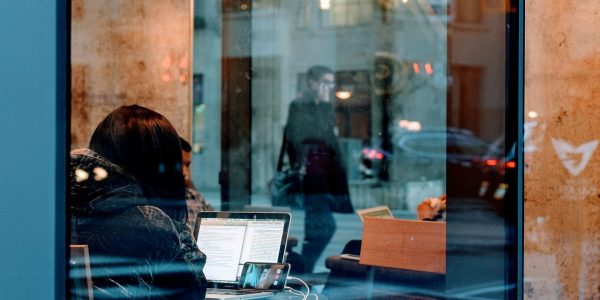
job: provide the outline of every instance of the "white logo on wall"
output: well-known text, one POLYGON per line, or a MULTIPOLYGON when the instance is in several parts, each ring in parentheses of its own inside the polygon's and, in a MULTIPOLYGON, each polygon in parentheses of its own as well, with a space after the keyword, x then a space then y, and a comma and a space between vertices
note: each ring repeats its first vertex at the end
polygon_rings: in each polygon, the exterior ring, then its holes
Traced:
POLYGON ((598 140, 591 141, 576 147, 563 140, 557 139, 552 138, 552 143, 557 154, 565 168, 574 176, 578 176, 586 167, 590 159, 598 144, 598 140))
POLYGON ((536 121, 532 121, 524 123, 524 131, 523 140, 525 141, 524 146, 524 153, 530 153, 538 151, 538 146, 543 139, 543 132, 546 127, 544 124, 540 124, 536 121))

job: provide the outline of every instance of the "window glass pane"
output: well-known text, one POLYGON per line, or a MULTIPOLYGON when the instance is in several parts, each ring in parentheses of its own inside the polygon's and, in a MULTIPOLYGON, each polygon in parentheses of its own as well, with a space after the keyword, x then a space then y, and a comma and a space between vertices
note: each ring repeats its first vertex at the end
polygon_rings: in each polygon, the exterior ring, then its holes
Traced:
MULTIPOLYGON (((247 155, 250 165, 222 161, 219 169, 211 169, 204 163, 196 165, 195 181, 234 168, 251 175, 236 186, 211 186, 204 189, 247 196, 227 196, 221 192, 219 199, 226 209, 269 210, 290 211, 293 217, 290 234, 293 241, 288 251, 293 274, 308 276, 331 273, 333 277, 363 276, 348 270, 340 272, 336 259, 343 252, 358 252, 360 245, 348 242, 360 239, 364 224, 356 213, 331 212, 338 208, 330 202, 348 198, 355 211, 386 205, 397 219, 447 218, 446 248, 471 246, 471 250, 458 254, 447 253, 446 274, 438 288, 414 283, 432 294, 447 289, 465 289, 483 297, 502 298, 511 289, 504 284, 509 254, 503 250, 510 238, 506 233, 505 210, 507 183, 503 162, 509 160, 505 143, 505 10, 483 10, 480 1, 335 1, 300 1, 277 1, 272 4, 226 1, 222 8, 218 1, 197 3, 196 14, 206 18, 206 23, 221 24, 221 31, 196 27, 196 36, 213 34, 215 42, 195 40, 195 72, 207 77, 208 65, 221 66, 221 86, 214 86, 214 93, 221 92, 221 115, 228 115, 227 109, 249 114, 248 127, 239 127, 239 133, 248 146, 233 140, 221 144, 221 155, 247 155), (279 156, 283 170, 294 170, 304 175, 298 194, 285 198, 274 195, 279 156), (424 203, 437 203, 446 196, 453 205, 445 214, 428 216, 422 210, 424 203), (460 261, 495 266, 484 270, 469 270, 472 280, 461 279, 460 261), (491 240, 494 246, 484 262, 477 252, 489 250, 491 240), (327 67, 323 74, 313 75, 315 65, 327 67), (240 84, 236 76, 247 72, 246 83, 240 84), (481 233, 465 231, 472 227, 483 228, 481 233), (235 96, 230 96, 234 83, 239 85, 235 96), (460 24, 475 23, 482 31, 460 24), (202 52, 219 47, 224 46, 221 52, 202 52), (222 15, 208 16, 209 12, 220 10, 222 15), (459 25, 453 32, 447 29, 454 24, 459 25), (289 144, 283 144, 285 131, 289 144)), ((343 297, 339 290, 316 280, 315 287, 325 295, 343 297)), ((234 118, 221 121, 221 128, 239 125, 241 121, 234 118)), ((376 284, 381 290, 374 293, 391 292, 376 284)))
MULTIPOLYGON (((135 286, 156 274, 160 291, 198 295, 208 285, 198 281, 202 264, 211 286, 222 286, 222 273, 215 271, 221 257, 201 237, 202 211, 285 212, 291 215, 285 251, 277 261, 291 263, 291 275, 304 279, 315 293, 334 299, 398 297, 510 298, 515 285, 513 209, 516 205, 515 138, 508 132, 516 118, 507 111, 514 101, 511 97, 507 41, 508 8, 488 9, 493 1, 401 0, 201 0, 148 1, 144 2, 87 0, 72 2, 72 148, 92 148, 72 153, 70 215, 72 220, 73 268, 79 291, 103 294, 157 291, 151 285, 135 286), (131 132, 132 125, 147 113, 160 124, 147 127, 153 138, 144 139, 139 131, 131 132), (127 282, 120 291, 106 275, 118 270, 127 282), (146 225, 166 225, 140 236, 131 232, 152 229, 146 225), (132 248, 113 248, 122 237, 132 248), (87 277, 104 289, 88 289, 87 277), (114 180, 126 187, 99 187, 114 180), (165 246, 174 252, 162 253, 155 245, 165 246), (114 115, 123 110, 136 110, 129 115, 114 115), (86 273, 86 260, 90 261, 91 273, 86 273), (109 244, 96 243, 113 237, 109 244)), ((229 285, 234 285, 249 256, 245 254, 228 266, 237 271, 229 285)), ((249 240, 248 236, 216 245, 223 251, 242 247, 235 243, 249 240)), ((223 228, 217 236, 225 238, 246 230, 223 228)), ((280 256, 263 253, 257 260, 280 256)), ((252 232, 280 232, 262 228, 252 232)), ((268 245, 254 241, 255 247, 268 245)))
POLYGON ((482 4, 481 6, 482 1, 474 0, 457 0, 456 3, 457 8, 456 13, 456 23, 480 23, 482 16, 482 4))

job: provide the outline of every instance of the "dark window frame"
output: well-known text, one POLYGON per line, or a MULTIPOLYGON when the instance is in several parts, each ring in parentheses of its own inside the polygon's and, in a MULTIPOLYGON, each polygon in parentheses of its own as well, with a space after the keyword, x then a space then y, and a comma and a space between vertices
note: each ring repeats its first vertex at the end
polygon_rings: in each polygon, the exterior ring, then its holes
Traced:
MULTIPOLYGON (((506 290, 504 298, 513 299, 522 299, 523 295, 523 153, 524 68, 524 35, 525 5, 523 0, 510 0, 511 10, 507 12, 506 35, 507 39, 506 52, 506 126, 505 133, 508 141, 512 141, 516 144, 517 162, 518 166, 515 172, 508 175, 509 185, 517 187, 511 191, 514 195, 515 202, 509 204, 508 210, 512 212, 506 218, 507 239, 506 250, 508 257, 505 263, 510 266, 506 279, 506 284, 515 287, 506 290)), ((69 187, 67 177, 69 159, 70 135, 70 92, 71 88, 70 71, 70 62, 71 0, 57 0, 56 5, 57 12, 56 57, 57 70, 56 75, 56 115, 57 121, 56 166, 56 212, 55 273, 55 289, 54 298, 59 299, 65 299, 68 291, 67 281, 68 243, 69 239, 68 194, 69 187)))
POLYGON ((67 293, 69 289, 67 277, 69 273, 68 267, 69 255, 70 226, 68 210, 68 197, 69 183, 68 179, 70 139, 71 91, 70 52, 71 46, 71 0, 56 0, 56 79, 56 135, 57 139, 56 146, 56 168, 55 173, 56 191, 55 197, 56 201, 55 210, 56 221, 55 226, 55 233, 56 241, 54 246, 55 252, 55 299, 67 299, 67 293))

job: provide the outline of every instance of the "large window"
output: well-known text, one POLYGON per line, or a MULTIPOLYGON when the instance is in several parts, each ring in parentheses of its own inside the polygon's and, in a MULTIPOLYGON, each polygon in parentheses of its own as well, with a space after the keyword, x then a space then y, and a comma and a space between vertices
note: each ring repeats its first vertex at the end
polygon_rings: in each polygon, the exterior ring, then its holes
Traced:
MULTIPOLYGON (((206 199, 202 210, 291 213, 285 258, 293 275, 307 281, 313 292, 334 299, 362 299, 406 295, 414 297, 516 298, 516 209, 518 202, 515 148, 517 144, 516 53, 516 35, 505 30, 514 21, 516 10, 483 9, 480 1, 354 0, 348 1, 326 0, 215 0, 144 2, 72 1, 72 149, 89 146, 90 136, 102 118, 121 105, 138 104, 162 113, 191 147, 191 174, 186 188, 197 191, 194 199, 206 199), (297 175, 295 185, 282 197, 279 179, 285 172, 297 175), (388 219, 364 217, 370 213, 387 215, 388 219)), ((91 168, 87 174, 77 173, 76 182, 104 176, 91 168)), ((94 248, 82 253, 94 258, 94 248)), ((192 225, 189 234, 200 231, 192 225)))
MULTIPOLYGON (((206 128, 205 134, 214 136, 212 149, 220 149, 221 165, 215 167, 211 154, 205 152, 194 155, 195 179, 216 206, 232 210, 257 209, 290 211, 293 216, 290 235, 300 243, 289 250, 300 261, 310 255, 315 256, 305 273, 338 275, 339 270, 327 260, 340 254, 350 240, 361 239, 363 224, 357 214, 329 213, 315 216, 305 194, 286 205, 273 200, 273 181, 276 175, 285 130, 294 114, 292 106, 310 92, 308 70, 317 64, 332 69, 335 85, 330 92, 333 128, 350 200, 355 210, 387 205, 396 218, 417 220, 417 209, 425 199, 448 196, 447 225, 447 272, 444 282, 448 290, 468 290, 474 296, 501 298, 511 295, 512 289, 505 275, 515 271, 508 263, 514 257, 507 250, 513 241, 507 208, 516 204, 515 193, 510 193, 514 158, 507 155, 515 142, 514 136, 509 137, 507 122, 516 122, 516 116, 508 112, 505 100, 508 96, 507 69, 512 69, 506 57, 505 25, 508 20, 504 10, 482 10, 478 1, 280 1, 268 7, 245 2, 197 2, 196 18, 214 27, 196 28, 194 72, 204 77, 221 72, 220 81, 211 86, 213 108, 195 121, 196 128, 206 128), (322 222, 321 229, 327 231, 335 224, 331 237, 319 240, 321 251, 309 250, 312 223, 322 222), (456 27, 450 32, 453 23, 476 23, 486 30, 456 27), (469 281, 459 276, 465 271, 461 263, 468 266, 469 281), (230 183, 214 184, 217 176, 230 183), (209 128, 201 124, 220 124, 221 128, 209 128), (235 133, 223 131, 223 126, 236 129, 235 133), (244 115, 242 120, 231 111, 244 115), (239 83, 240 74, 248 74, 239 83)), ((327 294, 339 296, 322 282, 315 285, 327 294)), ((319 124, 307 122, 302 130, 310 132, 319 124)), ((283 154, 283 169, 288 168, 288 156, 283 154)))

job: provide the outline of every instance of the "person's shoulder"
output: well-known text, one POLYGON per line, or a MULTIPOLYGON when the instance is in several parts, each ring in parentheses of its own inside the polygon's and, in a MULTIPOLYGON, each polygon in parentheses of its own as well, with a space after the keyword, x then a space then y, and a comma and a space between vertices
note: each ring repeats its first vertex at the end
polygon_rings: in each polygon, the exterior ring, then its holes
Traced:
POLYGON ((111 162, 90 149, 76 149, 71 152, 69 179, 71 183, 70 190, 70 194, 72 198, 71 209, 82 215, 89 215, 100 212, 104 213, 113 212, 128 207, 148 204, 147 200, 144 195, 142 186, 136 178, 119 166, 111 162))
POLYGON ((294 99, 291 103, 291 105, 304 105, 312 103, 314 100, 309 94, 305 93, 303 93, 298 97, 294 99))
POLYGON ((301 106, 303 105, 302 99, 301 98, 297 98, 291 101, 289 106, 290 110, 296 109, 301 106))
POLYGON ((193 202, 198 204, 202 206, 202 210, 212 210, 212 207, 201 193, 194 189, 190 188, 186 188, 186 200, 189 204, 189 202, 193 202), (211 209, 207 209, 208 206, 211 209))
POLYGON ((188 187, 186 187, 186 200, 195 200, 204 197, 198 191, 192 188, 188 187))
POLYGON ((312 99, 305 96, 294 99, 290 104, 289 111, 312 111, 311 106, 313 106, 313 102, 314 103, 312 99))
POLYGON ((127 214, 130 219, 131 223, 140 222, 147 230, 152 231, 160 231, 170 233, 177 233, 177 229, 173 221, 164 211, 159 208, 155 206, 147 205, 142 206, 138 206, 134 207, 123 213, 127 214))
POLYGON ((100 252, 112 253, 118 255, 132 255, 138 257, 146 258, 149 256, 158 257, 160 256, 170 260, 175 258, 180 247, 180 242, 177 230, 172 220, 162 210, 153 206, 146 205, 127 207, 114 211, 109 215, 89 220, 84 225, 78 225, 75 231, 81 233, 81 239, 89 242, 91 240, 94 244, 98 241, 102 241, 98 246, 100 252))

